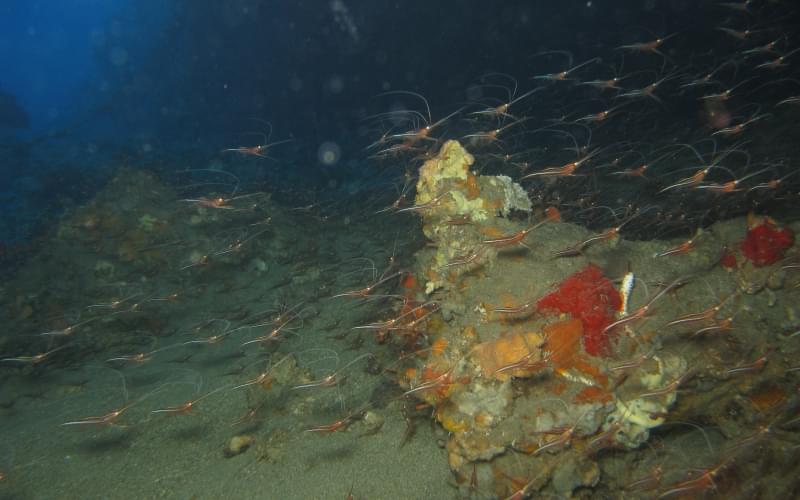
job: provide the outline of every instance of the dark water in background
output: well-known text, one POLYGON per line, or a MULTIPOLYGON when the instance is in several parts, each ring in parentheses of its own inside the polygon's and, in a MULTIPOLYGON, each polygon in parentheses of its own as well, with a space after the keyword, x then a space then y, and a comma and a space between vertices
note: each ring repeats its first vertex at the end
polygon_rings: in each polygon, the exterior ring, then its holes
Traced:
MULTIPOLYGON (((618 1, 542 1, 192 0, 105 2, 88 0, 55 7, 51 1, 9 2, 0 12, 8 26, 0 40, 0 264, 15 288, 27 262, 60 266, 69 285, 52 287, 46 276, 5 296, 16 322, 29 325, 0 350, 2 360, 42 351, 37 344, 26 350, 28 339, 90 320, 110 324, 128 336, 143 330, 172 351, 171 336, 193 325, 213 306, 225 306, 223 337, 262 321, 242 291, 249 276, 232 275, 231 268, 255 276, 275 264, 233 254, 250 244, 274 258, 281 273, 260 284, 259 296, 279 310, 310 301, 303 326, 324 317, 330 295, 358 288, 369 273, 381 283, 384 259, 396 257, 410 267, 412 252, 425 246, 415 219, 379 218, 412 205, 418 166, 448 139, 460 139, 475 156, 481 174, 506 175, 523 184, 538 215, 555 206, 565 220, 598 232, 625 221, 624 239, 638 241, 691 236, 699 228, 754 212, 788 224, 797 221, 800 175, 795 175, 800 141, 800 7, 789 0, 731 2, 676 0, 618 1), (154 313, 145 320, 117 320, 115 300, 127 296, 160 309, 178 289, 197 300, 184 316, 154 313), (116 272, 139 265, 114 292, 94 293, 111 270, 69 258, 81 244, 119 259, 116 272), (196 224, 188 208, 222 209, 196 224), (209 255, 220 258, 220 267, 200 275, 209 255), (575 174, 541 175, 573 163, 575 174), (302 282, 296 276, 313 268, 317 274, 302 282)), ((137 351, 141 338, 72 353, 79 360, 137 351)), ((383 310, 374 306, 321 327, 332 334, 340 325, 368 325, 383 310)), ((43 417, 51 427, 102 411, 73 410, 70 414, 43 417)), ((495 498, 488 493, 457 477, 463 497, 495 498)), ((184 361, 209 381, 223 376, 188 356, 184 361)), ((364 347, 356 342, 347 350, 324 342, 303 348, 336 350, 335 359, 364 347)), ((698 478, 688 494, 711 495, 698 478)), ((0 472, 21 465, 7 453, 0 472)), ((350 481, 338 481, 334 498, 343 497, 350 481)), ((7 382, 20 375, 5 362, 7 382)), ((359 406, 342 395, 333 405, 359 406)), ((239 374, 258 375, 244 361, 239 374)), ((659 491, 678 498, 665 482, 659 491)), ((731 446, 738 455, 751 442, 731 446)), ((791 414, 787 433, 797 426, 791 414)))
MULTIPOLYGON (((529 121, 484 152, 499 154, 518 154, 518 163, 533 144, 563 145, 550 134, 522 135, 562 117, 569 121, 625 103, 618 118, 595 131, 592 146, 626 142, 639 144, 626 160, 632 164, 671 143, 692 143, 709 138, 701 95, 741 85, 723 109, 732 116, 731 125, 763 114, 774 127, 790 117, 791 105, 773 110, 774 103, 797 93, 791 54, 780 68, 756 68, 792 50, 796 20, 791 2, 766 1, 749 3, 747 13, 715 2, 660 1, 640 2, 507 2, 490 6, 483 2, 268 2, 264 1, 91 3, 60 9, 69 15, 56 19, 48 2, 31 2, 28 7, 6 7, 16 29, 4 36, 4 61, 26 106, 34 113, 29 130, 4 130, 3 191, 20 224, 4 224, 3 242, 24 242, 43 207, 57 211, 65 199, 85 199, 102 183, 105 170, 124 162, 140 166, 166 163, 165 170, 205 163, 223 148, 258 144, 272 125, 271 141, 293 139, 273 151, 283 163, 265 162, 236 173, 245 181, 264 182, 287 189, 313 191, 320 196, 344 196, 365 184, 391 182, 396 167, 387 172, 365 159, 364 148, 388 130, 387 120, 364 119, 392 109, 425 108, 416 97, 397 95, 378 97, 384 91, 407 90, 425 95, 435 120, 465 106, 462 113, 441 126, 439 136, 460 136, 476 129, 467 113, 480 102, 498 105, 515 82, 497 72, 515 77, 519 95, 539 85, 550 86, 514 106, 529 121), (656 99, 626 99, 585 86, 553 85, 530 77, 564 70, 594 58, 599 60, 570 75, 583 82, 623 76, 626 90, 640 89, 666 76, 656 99), (616 48, 675 34, 654 54, 616 48), (680 87, 715 70, 713 86, 689 89, 680 87), (754 32, 743 42, 721 29, 754 32), (774 41, 774 51, 742 54, 774 41), (322 163, 319 156, 333 148, 333 164, 322 163)), ((764 148, 772 163, 779 162, 791 138, 775 145, 776 134, 769 138, 740 137, 752 148, 764 148)), ((581 142, 588 142, 587 131, 568 126, 581 142)), ((613 159, 625 148, 617 147, 605 153, 613 159)), ((717 136, 720 147, 732 141, 717 136)), ((637 198, 636 193, 622 193, 626 199, 637 198)), ((15 90, 0 82, 13 98, 15 90)))

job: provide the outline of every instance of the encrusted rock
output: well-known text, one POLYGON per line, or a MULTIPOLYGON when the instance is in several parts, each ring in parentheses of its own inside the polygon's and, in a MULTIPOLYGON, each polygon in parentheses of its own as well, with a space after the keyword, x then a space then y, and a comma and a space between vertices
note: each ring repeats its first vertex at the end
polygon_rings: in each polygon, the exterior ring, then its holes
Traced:
POLYGON ((450 140, 445 143, 435 157, 430 159, 420 168, 415 201, 416 210, 423 218, 423 233, 435 243, 436 249, 423 273, 427 280, 425 289, 427 293, 448 285, 458 275, 474 270, 492 258, 493 250, 479 243, 487 237, 487 231, 496 231, 503 226, 498 219, 514 210, 531 212, 531 203, 524 189, 506 176, 477 176, 470 169, 474 162, 474 157, 462 147, 458 141, 450 140))
POLYGON ((600 481, 600 469, 596 462, 592 461, 583 461, 579 462, 569 461, 557 467, 553 474, 553 487, 559 494, 569 496, 576 489, 582 487, 593 487, 600 481))

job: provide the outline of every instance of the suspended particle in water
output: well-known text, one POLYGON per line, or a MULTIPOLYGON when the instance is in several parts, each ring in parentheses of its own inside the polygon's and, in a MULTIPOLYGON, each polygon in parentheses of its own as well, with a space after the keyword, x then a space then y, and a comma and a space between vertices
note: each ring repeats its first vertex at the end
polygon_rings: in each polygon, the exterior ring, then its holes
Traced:
POLYGON ((332 75, 327 84, 327 87, 330 92, 336 94, 340 93, 344 87, 344 82, 343 78, 339 75, 332 75))
POLYGON ((303 85, 303 83, 301 79, 295 75, 294 75, 290 78, 289 83, 289 88, 294 92, 298 92, 302 89, 303 85))
POLYGON ((127 51, 123 48, 118 46, 114 46, 111 50, 109 55, 111 63, 118 67, 122 66, 126 64, 128 60, 128 55, 127 51))
POLYGON ((318 151, 318 160, 323 164, 329 166, 335 165, 339 160, 341 156, 341 148, 334 142, 330 141, 326 141, 319 146, 318 151))
POLYGON ((359 33, 353 17, 348 8, 342 0, 332 0, 329 5, 334 17, 335 22, 338 24, 340 29, 349 35, 353 42, 358 42, 359 38, 359 33))
POLYGON ((95 29, 90 32, 90 40, 93 45, 97 47, 102 47, 106 42, 106 36, 104 31, 99 29, 95 29))
POLYGON ((483 87, 480 85, 469 85, 465 91, 466 95, 467 101, 477 101, 483 97, 483 87))
POLYGON ((257 95, 252 96, 252 108, 263 109, 266 104, 266 98, 265 96, 260 94, 255 94, 257 95))

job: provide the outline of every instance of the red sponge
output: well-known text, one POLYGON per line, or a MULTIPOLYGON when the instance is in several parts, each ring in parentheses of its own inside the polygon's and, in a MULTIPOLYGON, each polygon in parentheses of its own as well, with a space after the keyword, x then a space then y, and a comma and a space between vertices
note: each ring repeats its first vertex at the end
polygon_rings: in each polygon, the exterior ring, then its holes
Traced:
POLYGON ((779 229, 777 225, 769 219, 765 219, 761 224, 750 228, 747 232, 745 239, 741 243, 741 249, 746 258, 752 262, 754 266, 760 267, 772 264, 782 259, 786 250, 793 245, 794 239, 794 234, 790 229, 786 228, 779 229))
POLYGON ((602 331, 616 319, 616 314, 621 306, 621 300, 618 292, 614 287, 611 281, 604 276, 601 269, 595 265, 591 264, 584 269, 570 276, 561 283, 556 291, 549 294, 538 301, 537 306, 540 310, 554 310, 564 313, 568 313, 582 321, 584 332, 583 342, 585 351, 589 354, 595 356, 607 354, 610 347, 610 340, 602 331))

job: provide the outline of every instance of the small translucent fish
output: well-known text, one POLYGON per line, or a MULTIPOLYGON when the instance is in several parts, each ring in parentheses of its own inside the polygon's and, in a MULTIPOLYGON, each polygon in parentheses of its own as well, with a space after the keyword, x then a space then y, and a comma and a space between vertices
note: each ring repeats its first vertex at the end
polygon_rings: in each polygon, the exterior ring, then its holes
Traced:
POLYGON ((586 386, 594 387, 598 387, 598 384, 592 379, 588 377, 573 371, 562 368, 556 368, 555 373, 565 379, 575 383, 579 383, 586 386))
POLYGON ((619 316, 624 316, 628 314, 628 309, 630 298, 635 282, 635 277, 634 273, 629 271, 624 277, 622 281, 619 294, 620 294, 620 309, 618 313, 619 316))

